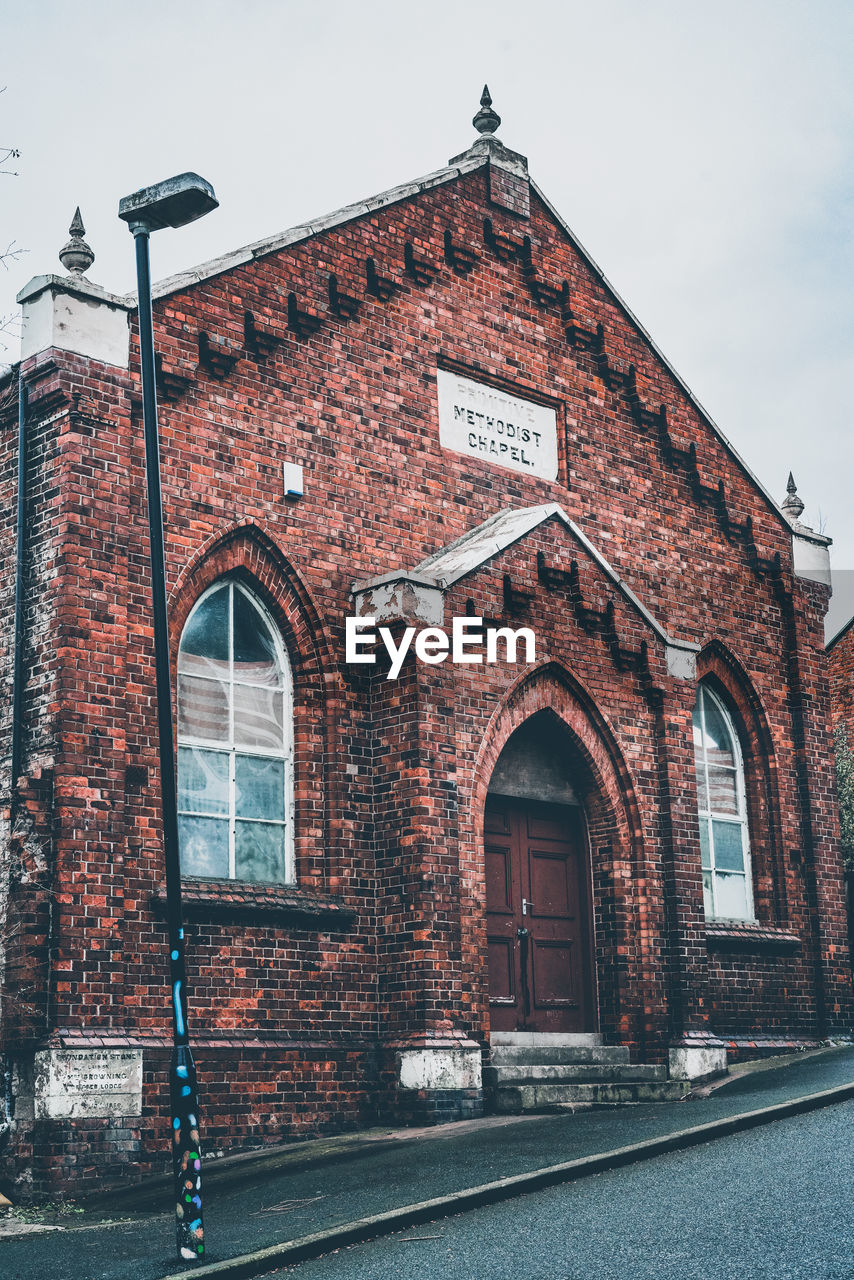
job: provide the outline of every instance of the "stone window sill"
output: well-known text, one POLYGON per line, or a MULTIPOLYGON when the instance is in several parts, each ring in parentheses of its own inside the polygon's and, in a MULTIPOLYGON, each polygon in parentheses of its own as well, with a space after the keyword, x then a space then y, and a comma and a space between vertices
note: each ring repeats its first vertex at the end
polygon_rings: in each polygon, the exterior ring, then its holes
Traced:
MULTIPOLYGON (((183 917, 188 920, 232 920, 240 923, 291 924, 304 928, 314 925, 325 930, 347 931, 353 926, 354 911, 337 898, 323 896, 294 885, 255 884, 244 882, 184 878, 182 882, 183 917)), ((155 905, 165 914, 166 894, 163 889, 154 896, 155 905)))
POLYGON ((756 952, 788 954, 801 948, 801 937, 785 927, 754 921, 721 920, 707 924, 706 929, 707 946, 709 950, 722 951, 756 952))

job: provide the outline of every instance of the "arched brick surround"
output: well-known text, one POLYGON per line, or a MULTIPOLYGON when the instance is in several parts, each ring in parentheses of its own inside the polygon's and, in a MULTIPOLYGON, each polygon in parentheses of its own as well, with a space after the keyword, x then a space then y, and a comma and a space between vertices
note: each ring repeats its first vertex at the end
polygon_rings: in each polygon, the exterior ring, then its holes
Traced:
POLYGON ((783 840, 779 817, 781 810, 774 742, 760 698, 745 669, 728 647, 714 640, 698 657, 697 677, 718 691, 733 717, 741 745, 745 774, 755 907, 757 919, 771 923, 786 923, 788 919, 783 854, 783 840))
MULTIPOLYGON (((470 842, 469 866, 477 869, 478 882, 471 885, 473 902, 485 903, 485 881, 483 865, 483 823, 487 789, 499 755, 512 735, 534 716, 547 716, 558 722, 563 735, 577 793, 585 813, 590 852, 595 944, 595 964, 600 1028, 606 1039, 627 1043, 641 1053, 661 1031, 664 1014, 657 941, 662 927, 660 884, 650 886, 651 868, 647 867, 637 801, 627 763, 606 720, 579 681, 558 663, 550 662, 525 676, 508 694, 489 722, 471 779, 466 834, 461 827, 461 840, 470 842), (646 999, 640 997, 640 984, 646 983, 646 999)), ((470 923, 473 947, 479 958, 481 973, 486 974, 485 911, 470 923)), ((483 1030, 488 1032, 488 1002, 483 994, 483 1030)))
POLYGON ((334 670, 328 634, 305 586, 293 566, 264 531, 249 522, 236 527, 203 547, 180 577, 169 602, 173 688, 176 680, 178 647, 183 628, 198 597, 216 581, 229 575, 237 576, 264 603, 279 628, 290 661, 294 685, 295 863, 298 884, 322 891, 335 886, 334 852, 338 843, 332 827, 342 810, 337 795, 335 725, 336 679, 327 674, 334 670))

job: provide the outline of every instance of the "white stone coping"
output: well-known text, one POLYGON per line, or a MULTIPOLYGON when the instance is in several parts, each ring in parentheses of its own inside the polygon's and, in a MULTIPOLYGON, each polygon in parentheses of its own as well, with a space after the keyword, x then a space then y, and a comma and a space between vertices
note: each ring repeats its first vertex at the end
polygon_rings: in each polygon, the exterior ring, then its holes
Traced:
POLYGON ((493 166, 504 170, 524 179, 528 179, 528 162, 527 157, 508 148, 495 135, 481 135, 468 150, 450 159, 448 164, 453 166, 471 156, 487 156, 493 166))
POLYGON ((821 583, 832 588, 829 548, 830 540, 820 535, 816 536, 810 530, 805 534, 800 529, 792 528, 793 568, 796 576, 821 583))
POLYGON ((128 368, 129 344, 129 314, 132 309, 127 302, 82 277, 64 277, 52 274, 34 277, 16 297, 22 306, 21 359, 25 360, 43 351, 56 348, 122 368, 128 368))
POLYGON ((379 594, 390 605, 398 594, 394 589, 400 584, 411 585, 414 597, 438 590, 443 593, 450 587, 550 518, 555 517, 563 523, 635 611, 639 614, 665 647, 668 674, 677 678, 692 679, 696 678, 696 656, 702 646, 693 642, 671 637, 579 527, 558 503, 548 503, 528 508, 508 509, 493 516, 409 570, 401 569, 351 584, 358 614, 363 613, 366 600, 379 594))
POLYGON ((73 276, 62 276, 52 273, 34 276, 16 295, 16 301, 21 304, 33 301, 46 290, 68 294, 81 298, 96 300, 111 307, 127 311, 136 310, 136 295, 120 296, 112 293, 83 277, 73 276))
POLYGON ((833 538, 818 532, 797 520, 792 520, 782 511, 783 516, 787 521, 791 529, 793 536, 821 546, 829 546, 833 544, 833 538))
MULTIPOLYGON (((458 163, 435 171, 419 179, 397 186, 377 195, 349 205, 206 262, 188 271, 172 276, 152 286, 152 296, 159 299, 235 268, 257 260, 281 249, 310 239, 321 232, 346 224, 372 212, 436 187, 486 165, 489 159, 488 155, 470 155, 466 153, 467 158, 461 158, 458 163)), ((136 292, 127 294, 125 301, 132 307, 136 307, 136 292)))

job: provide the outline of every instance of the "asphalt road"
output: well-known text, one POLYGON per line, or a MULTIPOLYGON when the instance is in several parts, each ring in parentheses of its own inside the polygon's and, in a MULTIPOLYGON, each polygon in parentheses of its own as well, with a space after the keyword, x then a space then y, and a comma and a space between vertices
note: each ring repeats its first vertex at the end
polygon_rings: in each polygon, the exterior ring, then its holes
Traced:
POLYGON ((854 1103, 844 1103, 694 1148, 412 1229, 269 1274, 299 1280, 395 1280, 407 1276, 462 1280, 735 1280, 851 1280, 854 1275, 854 1103))
MULTIPOLYGON (((379 1130, 276 1149, 256 1167, 235 1161, 231 1169, 209 1161, 206 1203, 207 1263, 214 1264, 315 1232, 334 1230, 358 1218, 385 1213, 435 1197, 451 1197, 467 1188, 641 1142, 807 1097, 821 1104, 835 1088, 849 1089, 854 1078, 854 1047, 830 1049, 734 1077, 707 1097, 679 1103, 642 1105, 547 1116, 505 1117, 410 1131, 379 1130)), ((47 1208, 0 1216, 0 1280, 154 1280, 177 1273, 173 1225, 165 1179, 155 1195, 112 1198, 85 1208, 71 1203, 63 1214, 47 1208)), ((516 1269, 533 1276, 540 1257, 548 1258, 544 1273, 555 1280, 581 1273, 587 1280, 644 1273, 625 1268, 627 1252, 617 1254, 620 1271, 567 1269, 567 1229, 548 1255, 538 1252, 541 1223, 529 1234, 530 1245, 512 1264, 476 1243, 471 1249, 471 1270, 462 1252, 460 1265, 429 1256, 428 1249, 441 1247, 456 1220, 446 1220, 429 1231, 411 1231, 410 1235, 439 1235, 441 1240, 402 1244, 403 1256, 385 1274, 414 1271, 418 1278, 445 1270, 444 1280, 470 1275, 516 1279, 516 1269), (416 1252, 426 1254, 424 1267, 416 1252)), ((748 1270, 741 1264, 736 1271, 675 1271, 684 1276, 781 1276, 804 1274, 821 1280, 821 1271, 748 1270)), ((737 1150, 752 1150, 757 1136, 744 1132, 739 1138, 718 1140, 737 1150)), ((665 1157, 635 1168, 636 1185, 649 1187, 644 1170, 666 1166, 665 1157)), ((623 1229, 649 1216, 645 1207, 627 1214, 623 1229)), ((350 1254, 329 1255, 327 1280, 350 1254)), ((848 1104, 836 1102, 820 1115, 850 1111, 848 1104)), ((591 1184, 585 1179, 564 1192, 568 1196, 591 1184)), ((611 1228, 605 1223, 596 1238, 607 1243, 611 1228)), ((671 1189, 649 1192, 670 1203, 671 1189)), ((851 1266, 837 1273, 854 1280, 854 1253, 851 1266)), ((714 1211, 713 1198, 700 1210, 700 1218, 714 1211)), ((777 1130, 783 1122, 774 1120, 766 1131, 777 1130)), ((685 1199, 679 1186, 673 1204, 685 1199)), ((605 1174, 591 1186, 602 1186, 605 1174)))

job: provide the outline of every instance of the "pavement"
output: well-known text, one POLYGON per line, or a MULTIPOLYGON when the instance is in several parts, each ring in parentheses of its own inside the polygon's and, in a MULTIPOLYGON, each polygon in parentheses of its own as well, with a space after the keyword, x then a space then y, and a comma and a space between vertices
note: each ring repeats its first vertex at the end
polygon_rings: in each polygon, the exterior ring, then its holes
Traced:
POLYGON ((645 1160, 854 1098, 854 1046, 848 1045, 737 1068, 724 1082, 703 1088, 684 1101, 575 1111, 541 1116, 495 1117, 421 1129, 377 1128, 341 1137, 291 1144, 203 1165, 206 1252, 204 1263, 184 1267, 176 1261, 174 1220, 166 1181, 52 1209, 10 1209, 0 1221, 0 1277, 5 1280, 170 1280, 192 1273, 196 1279, 241 1280, 407 1227, 645 1160))
POLYGON ((405 1228, 277 1271, 275 1280, 401 1280, 408 1277, 445 1277, 452 1280, 850 1280, 854 1274, 854 1219, 851 1212, 851 1134, 854 1127, 854 1099, 642 1162, 522 1195, 422 1225, 405 1228))

